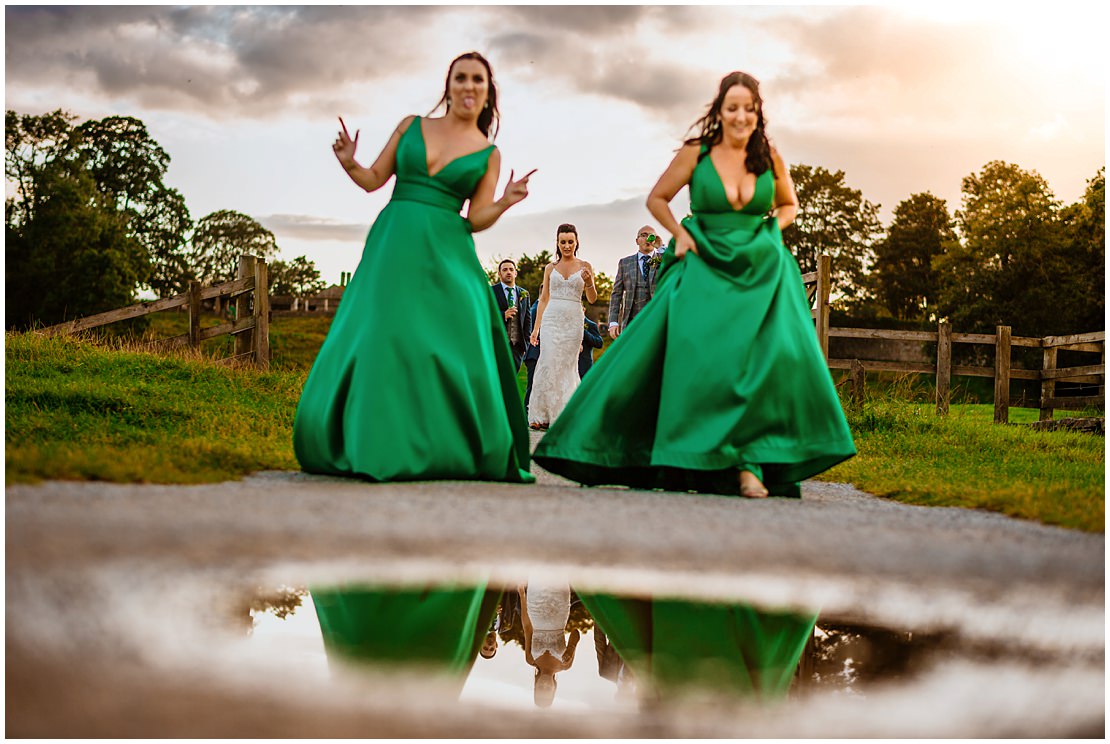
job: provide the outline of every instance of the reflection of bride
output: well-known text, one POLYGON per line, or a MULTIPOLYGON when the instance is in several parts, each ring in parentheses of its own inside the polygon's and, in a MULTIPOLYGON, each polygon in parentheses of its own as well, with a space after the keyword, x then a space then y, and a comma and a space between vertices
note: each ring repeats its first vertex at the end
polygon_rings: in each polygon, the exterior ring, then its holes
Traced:
POLYGON ((589 303, 596 302, 597 296, 592 268, 589 263, 575 258, 579 247, 576 227, 571 224, 562 224, 557 229, 557 255, 555 261, 546 266, 530 343, 540 348, 528 409, 529 425, 535 429, 546 429, 561 412, 579 384, 578 357, 582 347, 584 320, 582 296, 584 290, 589 303))
POLYGON ((557 686, 554 674, 571 668, 580 634, 577 629, 571 632, 568 645, 565 632, 571 609, 570 586, 565 581, 549 582, 530 578, 527 586, 520 589, 522 622, 524 627, 524 647, 526 661, 536 669, 534 681, 534 701, 537 706, 548 707, 552 704, 557 686))

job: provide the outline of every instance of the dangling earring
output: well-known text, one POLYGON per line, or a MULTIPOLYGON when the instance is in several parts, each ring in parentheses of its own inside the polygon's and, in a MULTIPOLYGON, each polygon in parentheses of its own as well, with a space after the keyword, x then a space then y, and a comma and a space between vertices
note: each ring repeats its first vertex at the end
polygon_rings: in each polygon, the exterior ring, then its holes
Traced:
POLYGON ((451 107, 451 100, 452 99, 448 98, 446 100, 446 105, 448 109, 451 107))
POLYGON ((489 109, 490 106, 488 98, 487 100, 484 104, 483 108, 485 109, 489 109))

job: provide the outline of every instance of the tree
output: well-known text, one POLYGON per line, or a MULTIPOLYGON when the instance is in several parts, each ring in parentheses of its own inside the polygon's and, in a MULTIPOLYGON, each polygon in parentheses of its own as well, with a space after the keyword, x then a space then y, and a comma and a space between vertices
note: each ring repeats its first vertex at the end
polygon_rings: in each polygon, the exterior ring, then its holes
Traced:
POLYGON ((114 116, 85 122, 77 127, 77 147, 100 191, 113 198, 118 209, 128 215, 131 233, 148 251, 152 265, 150 288, 163 297, 185 291, 191 275, 186 254, 186 237, 194 225, 181 193, 162 183, 171 157, 150 135, 144 123, 137 118, 114 116))
POLYGON ((300 298, 304 298, 322 290, 326 284, 321 280, 321 276, 314 263, 303 256, 298 256, 288 263, 277 259, 269 264, 270 293, 280 295, 289 295, 300 298))
POLYGON ((97 188, 92 178, 77 163, 62 160, 51 163, 35 176, 35 187, 40 194, 49 194, 36 209, 29 222, 6 226, 6 327, 29 327, 38 323, 47 325, 128 305, 135 302, 137 284, 146 278, 149 268, 145 250, 128 232, 128 221, 97 188))
POLYGON ((918 193, 901 202, 895 209, 893 221, 885 238, 876 243, 874 264, 869 279, 869 286, 878 301, 893 317, 903 320, 924 320, 937 304, 938 282, 932 264, 935 257, 941 254, 946 244, 955 240, 953 223, 944 201, 928 193, 918 193))
POLYGON ((784 243, 796 258, 803 273, 816 271, 818 255, 827 254, 832 258, 832 284, 834 295, 838 295, 850 304, 863 299, 866 275, 872 256, 872 244, 882 230, 878 217, 878 206, 863 199, 861 191, 846 186, 843 171, 831 172, 822 167, 814 167, 798 164, 789 168, 798 195, 799 207, 797 219, 783 231, 784 243))
POLYGON ((264 259, 277 255, 278 249, 274 235, 259 223, 247 215, 231 210, 221 210, 208 215, 198 221, 191 242, 191 249, 188 255, 190 265, 197 279, 207 284, 236 279, 239 255, 253 255, 264 259))
POLYGON ((936 258, 934 265, 940 283, 939 300, 941 314, 949 317, 955 327, 971 332, 992 332, 996 325, 1009 325, 1017 335, 1039 335, 1068 332, 1069 319, 1061 318, 1058 312, 1059 279, 1069 270, 1062 263, 1064 236, 1058 216, 1059 205, 1041 175, 1001 161, 991 161, 980 173, 967 176, 962 181, 962 204, 955 216, 961 239, 947 244, 945 252, 936 258))
POLYGON ((534 257, 523 254, 517 264, 518 268, 517 285, 525 288, 531 295, 534 300, 538 300, 540 292, 542 288, 543 276, 546 265, 552 261, 552 256, 549 250, 545 249, 534 257))
POLYGON ((61 111, 38 116, 18 114, 6 111, 5 175, 14 186, 14 194, 6 200, 5 222, 6 252, 6 327, 49 324, 130 304, 135 300, 136 286, 150 276, 146 251, 130 232, 128 216, 116 209, 114 199, 100 191, 88 168, 87 154, 80 149, 80 135, 72 126, 73 116, 61 111))
POLYGON ((1069 332, 1084 332, 1105 329, 1105 167, 1089 180, 1083 197, 1077 202, 1064 208, 1060 214, 1063 236, 1063 242, 1059 260, 1062 275, 1057 279, 1058 299, 1055 305, 1058 314, 1067 321, 1069 332))

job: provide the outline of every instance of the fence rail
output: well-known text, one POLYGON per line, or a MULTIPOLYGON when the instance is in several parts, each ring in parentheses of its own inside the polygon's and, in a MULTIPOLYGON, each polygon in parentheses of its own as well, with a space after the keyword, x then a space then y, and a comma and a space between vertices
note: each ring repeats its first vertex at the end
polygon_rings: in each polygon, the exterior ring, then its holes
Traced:
POLYGON ((170 347, 179 346, 198 347, 202 341, 224 335, 233 335, 235 339, 235 355, 220 361, 225 362, 249 358, 259 368, 266 369, 269 365, 269 316, 268 269, 264 258, 242 255, 238 267, 238 279, 205 287, 197 282, 191 282, 187 292, 171 297, 134 305, 54 325, 37 331, 47 335, 67 335, 179 307, 187 307, 189 314, 189 333, 160 340, 158 344, 170 347), (205 329, 200 329, 200 310, 202 301, 225 296, 234 300, 236 311, 235 320, 205 329))

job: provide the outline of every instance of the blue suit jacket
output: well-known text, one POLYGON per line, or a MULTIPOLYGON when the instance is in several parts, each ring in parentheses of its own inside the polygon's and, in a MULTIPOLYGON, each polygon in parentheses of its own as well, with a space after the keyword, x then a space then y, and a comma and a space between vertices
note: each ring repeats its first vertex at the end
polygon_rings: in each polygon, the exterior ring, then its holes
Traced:
MULTIPOLYGON (((535 363, 539 357, 539 346, 529 343, 523 357, 523 361, 535 363)), ((534 326, 534 322, 538 304, 538 299, 531 304, 531 306, 528 311, 528 322, 529 334, 534 326)))
POLYGON ((578 370, 581 379, 593 364, 593 349, 602 347, 603 341, 598 324, 588 318, 585 318, 583 338, 583 349, 579 356, 578 363, 578 370))

